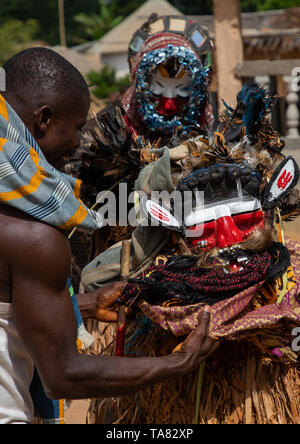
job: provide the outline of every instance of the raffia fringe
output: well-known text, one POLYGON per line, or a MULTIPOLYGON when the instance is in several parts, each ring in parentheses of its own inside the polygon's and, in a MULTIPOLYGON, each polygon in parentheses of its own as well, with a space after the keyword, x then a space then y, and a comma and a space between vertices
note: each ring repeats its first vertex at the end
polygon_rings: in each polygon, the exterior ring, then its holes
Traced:
MULTIPOLYGON (((207 360, 199 411, 199 418, 195 418, 195 409, 199 370, 195 371, 184 377, 174 378, 129 396, 124 396, 115 400, 115 407, 114 424, 191 424, 195 423, 204 424, 300 424, 300 367, 295 365, 285 365, 262 356, 260 351, 252 344, 245 342, 231 342, 227 341, 207 360)), ((141 337, 137 343, 131 344, 133 352, 132 356, 140 356, 141 351, 146 356, 154 356, 167 354, 175 347, 179 340, 166 333, 159 327, 155 327, 155 331, 148 338, 141 337)), ((103 324, 98 325, 94 324, 93 334, 95 338, 94 349, 89 353, 114 354, 114 327, 103 324)), ((108 399, 98 399, 91 401, 87 419, 90 424, 102 424, 108 399)), ((134 327, 129 326, 127 333, 128 343, 132 338, 134 327)))

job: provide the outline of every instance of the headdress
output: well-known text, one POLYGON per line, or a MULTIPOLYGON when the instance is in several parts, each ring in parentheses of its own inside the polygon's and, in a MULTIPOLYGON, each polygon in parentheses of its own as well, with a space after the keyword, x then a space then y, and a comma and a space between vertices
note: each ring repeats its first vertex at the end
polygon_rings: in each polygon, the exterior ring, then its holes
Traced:
MULTIPOLYGON (((165 131, 172 133, 177 127, 182 127, 184 133, 188 134, 192 129, 199 128, 208 97, 208 85, 212 67, 212 45, 207 30, 186 17, 176 16, 162 16, 152 15, 146 23, 134 34, 129 46, 129 61, 132 86, 124 97, 123 103, 129 116, 135 113, 144 123, 147 129, 151 131, 165 131), (168 120, 158 112, 149 85, 155 70, 171 60, 175 61, 176 69, 175 77, 184 71, 189 74, 191 81, 190 101, 181 113, 168 120)), ((168 76, 168 69, 162 68, 165 72, 168 76)))

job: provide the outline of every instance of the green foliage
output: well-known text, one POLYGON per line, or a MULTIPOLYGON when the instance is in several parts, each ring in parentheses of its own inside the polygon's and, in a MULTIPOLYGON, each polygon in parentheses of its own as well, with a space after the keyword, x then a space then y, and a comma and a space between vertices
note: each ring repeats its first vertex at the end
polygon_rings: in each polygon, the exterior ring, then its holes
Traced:
MULTIPOLYGON (((241 8, 243 12, 251 12, 276 9, 284 9, 300 5, 300 0, 241 0, 241 8)), ((213 0, 195 0, 192 2, 188 2, 185 0, 167 0, 182 12, 185 14, 198 15, 213 14, 213 0)))
POLYGON ((127 16, 132 13, 145 3, 146 0, 129 0, 123 1, 125 0, 115 0, 116 8, 119 14, 120 14, 126 17, 127 16))
POLYGON ((101 99, 106 99, 110 97, 113 93, 120 92, 126 88, 130 85, 129 76, 120 79, 116 79, 116 73, 114 69, 105 65, 100 72, 92 71, 87 75, 87 79, 92 92, 95 96, 101 99))
POLYGON ((116 15, 116 4, 112 3, 106 4, 104 0, 99 0, 99 12, 90 15, 83 13, 78 13, 74 18, 74 20, 82 25, 85 32, 89 39, 94 40, 100 39, 103 36, 111 29, 121 22, 124 18, 122 16, 116 15))
POLYGON ((298 6, 300 5, 300 0, 241 0, 241 6, 243 11, 246 12, 258 11, 269 10, 284 9, 293 7, 298 6))
MULTIPOLYGON (((300 5, 300 0, 241 0, 242 12, 251 12, 276 9, 284 9, 300 5)), ((213 13, 213 0, 195 0, 191 1, 183 0, 168 0, 173 6, 180 10, 183 14, 192 15, 204 15, 213 13)), ((147 0, 131 0, 124 2, 124 0, 117 0, 118 4, 118 11, 122 11, 122 14, 126 15, 132 12, 143 4, 147 0)))
POLYGON ((187 2, 186 0, 168 0, 173 6, 179 10, 184 14, 191 15, 205 15, 212 14, 213 12, 213 0, 195 0, 191 2, 187 2))
POLYGON ((2 66, 4 62, 15 54, 28 46, 28 43, 35 39, 39 29, 39 26, 36 20, 31 19, 26 21, 25 23, 17 20, 10 20, 8 21, 0 27, 0 65, 2 66))
MULTIPOLYGON (((58 0, 0 0, 0 25, 11 19, 23 21, 30 19, 34 19, 39 23, 40 27, 37 38, 51 45, 59 44, 60 41, 59 36, 58 9, 58 0)), ((81 25, 73 21, 74 15, 80 12, 93 13, 97 12, 98 8, 98 0, 64 0, 65 12, 65 16, 66 32, 69 45, 75 44, 82 35, 81 25)))
MULTIPOLYGON (((37 33, 36 38, 44 41, 51 45, 59 44, 58 4, 58 0, 0 0, 0 27, 5 24, 10 20, 14 20, 26 22, 30 19, 34 19, 40 25, 37 33)), ((92 24, 92 32, 89 26, 74 20, 74 16, 79 15, 94 17, 95 15, 99 16, 99 0, 64 0, 65 12, 65 20, 68 45, 71 46, 77 43, 82 42, 84 38, 91 39, 98 35, 93 33, 99 24, 92 24), (88 32, 83 31, 88 28, 88 32)), ((110 12, 108 19, 103 19, 109 23, 109 29, 117 23, 113 20, 121 16, 126 17, 142 5, 147 0, 113 0, 108 3, 104 0, 103 4, 110 12)), ((254 11, 258 11, 268 9, 281 9, 300 5, 300 0, 241 0, 241 4, 243 12, 254 11)), ((183 0, 167 0, 176 7, 184 14, 190 14, 194 15, 209 14, 213 12, 213 0, 195 0, 191 1, 183 0)), ((11 40, 1 40, 1 46, 4 42, 9 45, 11 40)))

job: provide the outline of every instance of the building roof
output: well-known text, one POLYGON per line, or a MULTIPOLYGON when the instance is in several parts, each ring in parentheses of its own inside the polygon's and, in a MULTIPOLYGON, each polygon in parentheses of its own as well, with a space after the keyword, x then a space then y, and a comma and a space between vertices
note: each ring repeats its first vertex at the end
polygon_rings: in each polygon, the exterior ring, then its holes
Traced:
POLYGON ((87 55, 88 54, 81 54, 69 48, 61 46, 57 46, 50 48, 58 53, 67 60, 79 70, 82 75, 85 75, 91 71, 95 70, 98 71, 101 69, 101 65, 100 58, 87 55))
MULTIPOLYGON (((266 11, 251 13, 241 13, 242 25, 242 33, 245 46, 248 55, 255 52, 264 53, 274 53, 279 51, 282 53, 289 53, 294 52, 300 49, 300 7, 288 8, 290 9, 266 11)), ((206 16, 192 16, 194 20, 207 27, 212 38, 214 38, 214 16, 208 15, 206 16)))
POLYGON ((103 38, 96 42, 86 51, 91 54, 96 53, 100 54, 110 53, 108 54, 117 53, 123 53, 128 51, 128 46, 134 32, 145 22, 152 13, 156 13, 159 15, 182 15, 182 13, 165 0, 149 0, 145 3, 133 13, 125 19, 117 26, 107 33, 103 38))
MULTIPOLYGON (((267 53, 279 51, 288 53, 300 50, 300 7, 297 7, 288 9, 247 13, 242 13, 242 28, 243 38, 246 49, 249 54, 257 52, 263 53, 267 53)), ((180 11, 174 7, 166 0, 149 0, 99 40, 72 48, 77 52, 88 54, 108 54, 127 53, 129 44, 133 34, 148 18, 153 13, 160 15, 183 15, 180 11)), ((204 15, 202 16, 191 16, 191 18, 208 28, 212 39, 214 39, 214 15, 204 15)))
MULTIPOLYGON (((257 32, 261 32, 283 30, 300 28, 300 7, 285 9, 246 13, 241 13, 242 24, 242 28, 245 35, 257 32)), ((201 16, 191 16, 191 18, 207 27, 209 31, 213 36, 214 32, 214 15, 203 15, 201 16)))

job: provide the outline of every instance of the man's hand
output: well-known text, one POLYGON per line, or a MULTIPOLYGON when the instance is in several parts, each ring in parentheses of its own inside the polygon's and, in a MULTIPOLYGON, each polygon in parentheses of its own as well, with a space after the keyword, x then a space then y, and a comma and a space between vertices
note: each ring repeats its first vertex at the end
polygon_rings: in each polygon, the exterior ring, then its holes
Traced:
POLYGON ((219 341, 209 337, 208 334, 210 319, 210 306, 205 306, 198 319, 199 323, 197 327, 193 330, 183 343, 180 344, 173 352, 181 352, 186 353, 191 356, 191 359, 194 359, 196 364, 197 365, 204 361, 205 359, 217 349, 219 345, 219 341))
POLYGON ((94 319, 100 322, 116 322, 117 318, 118 306, 114 303, 121 295, 126 285, 126 282, 115 282, 104 286, 92 293, 80 294, 76 295, 78 303, 83 319, 94 319))
POLYGON ((124 289, 126 285, 126 282, 114 282, 114 283, 106 285, 101 288, 95 292, 96 296, 96 309, 95 318, 100 322, 117 322, 117 311, 118 307, 116 306, 115 301, 121 296, 124 289))

